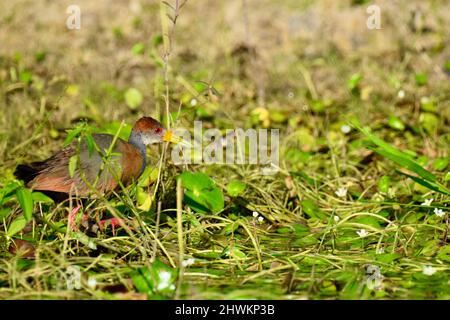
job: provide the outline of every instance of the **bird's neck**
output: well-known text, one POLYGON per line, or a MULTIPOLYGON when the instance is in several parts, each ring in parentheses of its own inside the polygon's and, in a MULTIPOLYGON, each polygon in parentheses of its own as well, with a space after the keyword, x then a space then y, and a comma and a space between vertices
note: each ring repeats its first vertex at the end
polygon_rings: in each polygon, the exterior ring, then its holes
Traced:
POLYGON ((146 166, 146 147, 142 140, 141 136, 140 134, 133 131, 132 132, 129 138, 128 142, 138 149, 141 154, 143 161, 140 173, 139 172, 139 176, 144 170, 146 166))

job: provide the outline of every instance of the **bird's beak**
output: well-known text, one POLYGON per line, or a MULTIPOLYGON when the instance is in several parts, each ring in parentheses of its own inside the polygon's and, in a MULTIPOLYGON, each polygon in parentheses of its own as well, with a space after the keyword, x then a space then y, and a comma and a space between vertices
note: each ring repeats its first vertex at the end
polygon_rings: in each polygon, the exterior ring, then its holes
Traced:
POLYGON ((163 136, 163 141, 170 142, 177 144, 181 142, 183 139, 180 137, 174 134, 172 130, 168 129, 169 130, 166 130, 163 136))

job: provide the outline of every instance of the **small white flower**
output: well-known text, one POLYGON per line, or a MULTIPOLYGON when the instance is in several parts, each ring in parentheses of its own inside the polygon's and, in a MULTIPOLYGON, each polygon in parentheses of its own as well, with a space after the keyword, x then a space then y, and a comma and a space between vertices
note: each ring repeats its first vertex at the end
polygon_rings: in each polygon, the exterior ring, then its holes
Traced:
POLYGON ((340 198, 346 197, 347 193, 347 188, 343 187, 339 188, 335 193, 338 197, 342 197, 340 198))
POLYGON ((89 278, 87 282, 87 286, 91 288, 91 289, 95 289, 96 285, 97 287, 97 282, 95 278, 89 278))
POLYGON ((259 216, 258 218, 258 222, 261 223, 263 223, 264 219, 262 216, 259 216))
POLYGON ((384 249, 385 248, 381 247, 376 250, 376 254, 383 254, 384 253, 384 249))
POLYGON ((399 90, 398 93, 398 97, 399 99, 403 99, 405 96, 405 91, 403 90, 399 90))
POLYGON ((333 218, 335 222, 336 222, 340 221, 340 217, 336 215, 333 217, 333 218))
POLYGON ((442 209, 435 208, 434 211, 434 212, 437 216, 441 218, 442 217, 446 214, 445 213, 442 209))
POLYGON ((171 288, 171 284, 170 281, 172 276, 170 272, 166 271, 161 271, 159 274, 159 279, 160 281, 157 286, 157 290, 163 290, 167 288, 171 288))
POLYGON ((425 275, 431 276, 432 275, 438 271, 433 267, 431 266, 426 266, 424 267, 423 268, 422 273, 425 275))
POLYGON ((347 125, 342 125, 341 127, 341 131, 345 134, 349 133, 351 131, 351 127, 347 125))
POLYGON ((182 264, 183 267, 186 267, 191 265, 195 263, 195 259, 193 258, 188 258, 188 259, 183 261, 182 264))
POLYGON ((364 229, 362 229, 356 232, 359 236, 359 237, 363 238, 369 235, 369 233, 364 229))
POLYGON ((429 199, 425 199, 425 201, 420 205, 425 206, 430 206, 433 201, 433 199, 431 198, 429 199))
POLYGON ((289 92, 288 95, 289 98, 293 98, 294 97, 294 93, 293 92, 289 92))
POLYGON ((259 216, 259 213, 255 211, 253 211, 252 215, 254 216, 252 217, 256 217, 255 218, 259 216))
POLYGON ((196 106, 197 105, 197 101, 194 97, 193 100, 192 98, 190 102, 191 106, 196 106))

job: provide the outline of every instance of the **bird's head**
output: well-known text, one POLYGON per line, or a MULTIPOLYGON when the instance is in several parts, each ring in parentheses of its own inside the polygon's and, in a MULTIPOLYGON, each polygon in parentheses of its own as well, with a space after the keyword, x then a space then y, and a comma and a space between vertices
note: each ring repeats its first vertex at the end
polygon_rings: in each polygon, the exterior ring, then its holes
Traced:
POLYGON ((135 124, 132 130, 132 136, 141 140, 144 145, 147 145, 159 143, 166 141, 174 143, 179 143, 181 139, 173 133, 173 131, 164 127, 161 123, 154 119, 150 117, 141 117, 135 124))

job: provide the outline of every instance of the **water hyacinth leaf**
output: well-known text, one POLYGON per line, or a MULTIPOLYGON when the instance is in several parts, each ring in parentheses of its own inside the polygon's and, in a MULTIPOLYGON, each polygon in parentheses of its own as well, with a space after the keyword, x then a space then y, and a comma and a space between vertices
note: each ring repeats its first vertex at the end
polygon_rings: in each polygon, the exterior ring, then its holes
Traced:
POLYGON ((185 187, 184 202, 194 210, 199 213, 205 213, 209 212, 216 213, 220 211, 224 208, 224 199, 222 191, 216 186, 213 180, 203 173, 199 173, 183 172, 177 179, 181 179, 184 189, 185 187))
POLYGON ((396 130, 402 131, 405 130, 405 126, 403 122, 397 117, 393 116, 391 116, 388 121, 388 125, 392 128, 396 130))
POLYGON ((133 44, 132 50, 133 54, 137 55, 141 55, 143 54, 145 50, 145 46, 144 43, 140 42, 139 42, 134 45, 133 44))
POLYGON ((27 222, 31 220, 33 211, 33 201, 32 194, 30 190, 26 188, 21 188, 17 190, 16 195, 18 201, 23 211, 24 216, 27 222))
POLYGON ((143 101, 143 97, 141 93, 138 89, 134 88, 130 88, 125 92, 124 99, 125 97, 125 101, 128 107, 133 110, 140 106, 141 105, 143 101))
POLYGON ((428 78, 426 74, 424 73, 419 73, 415 75, 415 80, 417 85, 419 86, 423 86, 427 84, 428 82, 428 78))
POLYGON ((11 223, 7 231, 7 236, 11 237, 25 228, 27 221, 24 216, 19 216, 11 223))
POLYGON ((232 197, 236 197, 242 194, 245 190, 247 186, 245 183, 237 180, 234 180, 230 182, 227 187, 227 193, 232 197))

